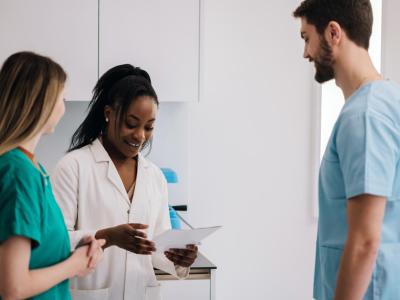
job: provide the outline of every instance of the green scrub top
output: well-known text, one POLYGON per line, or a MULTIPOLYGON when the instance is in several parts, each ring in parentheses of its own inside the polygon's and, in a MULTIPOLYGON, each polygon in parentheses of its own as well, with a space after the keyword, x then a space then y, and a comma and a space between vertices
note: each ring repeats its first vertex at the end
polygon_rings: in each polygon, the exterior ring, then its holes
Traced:
MULTIPOLYGON (((13 236, 22 236, 28 238, 32 241, 31 255, 29 265, 29 269, 45 268, 61 262, 70 257, 70 241, 62 213, 55 200, 49 178, 42 166, 40 171, 34 165, 30 159, 20 149, 14 149, 0 156, 0 244, 13 236)), ((29 299, 71 299, 69 292, 69 281, 65 280, 43 293, 29 299)))

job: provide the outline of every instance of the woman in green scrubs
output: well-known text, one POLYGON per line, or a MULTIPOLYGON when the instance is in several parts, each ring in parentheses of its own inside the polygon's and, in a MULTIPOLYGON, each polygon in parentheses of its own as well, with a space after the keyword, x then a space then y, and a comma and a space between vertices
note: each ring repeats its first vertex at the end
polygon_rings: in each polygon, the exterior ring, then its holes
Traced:
POLYGON ((69 299, 68 279, 75 276, 84 276, 92 271, 101 258, 103 241, 88 237, 82 242, 83 246, 78 248, 71 254, 69 237, 64 222, 62 214, 54 198, 49 178, 42 166, 35 159, 34 152, 37 144, 43 134, 51 133, 65 111, 64 100, 64 84, 66 80, 66 74, 62 68, 51 59, 28 52, 20 52, 9 57, 4 63, 0 72, 0 162, 0 299, 69 299))

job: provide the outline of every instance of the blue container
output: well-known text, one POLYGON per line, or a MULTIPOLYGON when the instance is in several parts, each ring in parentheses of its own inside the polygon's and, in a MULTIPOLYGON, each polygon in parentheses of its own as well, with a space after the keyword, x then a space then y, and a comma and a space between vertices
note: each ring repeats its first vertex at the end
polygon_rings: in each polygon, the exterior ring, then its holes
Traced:
POLYGON ((161 170, 163 173, 167 181, 167 183, 176 183, 178 182, 178 178, 176 172, 173 170, 169 168, 161 168, 161 170))
MULTIPOLYGON (((176 172, 173 170, 169 168, 161 168, 161 170, 165 177, 168 184, 178 183, 178 178, 176 172)), ((169 213, 171 225, 172 229, 181 229, 181 222, 175 210, 170 206, 169 207, 169 213)))
POLYGON ((172 229, 181 229, 181 222, 175 210, 170 206, 169 207, 169 212, 171 224, 172 229))

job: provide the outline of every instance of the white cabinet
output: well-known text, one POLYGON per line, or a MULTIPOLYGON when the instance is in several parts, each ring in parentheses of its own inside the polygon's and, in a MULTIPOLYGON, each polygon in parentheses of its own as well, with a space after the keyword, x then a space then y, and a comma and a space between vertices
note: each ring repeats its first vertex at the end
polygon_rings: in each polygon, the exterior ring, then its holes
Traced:
POLYGON ((98 0, 36 0, 32 1, 20 0, 0 0, 0 38, 1 42, 0 53, 0 63, 2 64, 7 57, 14 52, 26 50, 49 56, 62 65, 68 74, 66 96, 67 100, 90 100, 92 90, 96 82, 98 74, 98 0))
POLYGON ((155 270, 156 277, 161 286, 161 289, 163 300, 216 300, 216 266, 210 261, 199 251, 197 258, 191 267, 188 278, 184 280, 178 280, 174 277, 160 270, 155 270))
POLYGON ((161 281, 162 299, 165 300, 210 300, 210 280, 168 280, 166 281, 161 281))
POLYGON ((199 51, 199 0, 99 0, 100 21, 99 34, 99 67, 100 75, 115 65, 129 63, 142 68, 149 72, 160 101, 197 101, 198 95, 199 51))
POLYGON ((66 100, 90 100, 93 88, 99 76, 111 67, 119 64, 128 63, 141 67, 149 72, 160 101, 196 101, 198 97, 199 65, 199 0, 54 0, 0 0, 0 64, 13 52, 28 50, 49 56, 61 64, 68 73, 66 100))

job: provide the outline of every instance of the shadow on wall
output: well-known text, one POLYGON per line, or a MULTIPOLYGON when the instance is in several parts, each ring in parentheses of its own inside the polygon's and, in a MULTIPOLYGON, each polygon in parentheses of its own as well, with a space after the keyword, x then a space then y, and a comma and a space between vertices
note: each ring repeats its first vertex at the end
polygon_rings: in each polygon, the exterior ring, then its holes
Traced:
POLYGON ((43 165, 50 175, 56 164, 65 154, 68 148, 72 135, 84 118, 86 114, 86 110, 89 102, 83 101, 75 101, 73 102, 66 102, 66 111, 64 116, 56 128, 54 133, 43 136, 36 150, 36 154, 39 162, 43 165))

